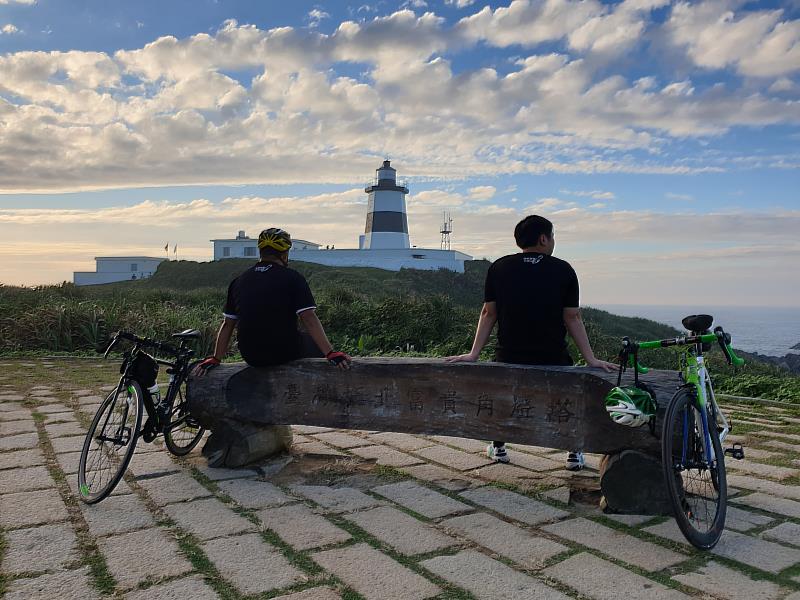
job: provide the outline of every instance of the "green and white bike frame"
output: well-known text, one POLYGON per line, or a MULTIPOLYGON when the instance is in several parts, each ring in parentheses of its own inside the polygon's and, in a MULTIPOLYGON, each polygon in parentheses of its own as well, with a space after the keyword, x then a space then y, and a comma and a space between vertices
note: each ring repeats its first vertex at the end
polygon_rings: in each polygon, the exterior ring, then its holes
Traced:
MULTIPOLYGON (((636 373, 647 373, 648 369, 638 362, 638 350, 678 346, 683 346, 681 377, 685 386, 694 388, 695 394, 696 408, 701 417, 703 430, 702 442, 705 460, 709 466, 716 460, 710 434, 712 428, 708 418, 712 417, 721 446, 730 431, 730 425, 718 406, 703 355, 704 346, 718 342, 729 364, 737 366, 744 364, 744 360, 736 356, 730 344, 731 340, 730 335, 724 332, 720 326, 711 333, 696 334, 661 340, 632 343, 627 337, 623 341, 623 350, 629 357, 630 365, 635 368, 636 373)), ((684 440, 688 437, 685 432, 684 440)), ((687 457, 683 456, 683 462, 687 457)))

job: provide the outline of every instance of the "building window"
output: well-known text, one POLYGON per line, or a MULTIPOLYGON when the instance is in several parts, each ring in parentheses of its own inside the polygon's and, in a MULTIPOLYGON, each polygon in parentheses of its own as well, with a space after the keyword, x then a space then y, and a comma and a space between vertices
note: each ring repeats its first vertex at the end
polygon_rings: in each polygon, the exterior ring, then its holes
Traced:
POLYGON ((247 257, 254 257, 256 254, 256 248, 254 247, 245 247, 244 250, 244 256, 247 257))
POLYGON ((230 247, 223 247, 222 250, 222 256, 225 257, 230 257, 230 247))
POLYGON ((132 263, 130 269, 131 272, 135 272, 138 271, 138 264, 136 263, 132 263))

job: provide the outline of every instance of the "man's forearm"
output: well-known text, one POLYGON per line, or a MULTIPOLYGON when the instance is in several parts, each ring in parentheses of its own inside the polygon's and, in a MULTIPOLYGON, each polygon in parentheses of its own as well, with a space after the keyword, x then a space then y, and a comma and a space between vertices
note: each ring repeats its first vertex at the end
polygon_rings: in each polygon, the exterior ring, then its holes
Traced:
POLYGON ((232 335, 235 328, 235 324, 231 324, 226 320, 221 326, 218 332, 213 355, 216 358, 221 361, 227 353, 232 335))
POLYGON ((470 353, 477 358, 488 341, 497 319, 496 315, 485 310, 482 310, 473 343, 470 353))
POLYGON ((565 319, 565 325, 569 334, 574 341, 583 358, 588 362, 594 360, 595 358, 584 324, 579 314, 565 319))
POLYGON ((314 310, 307 310, 300 314, 301 319, 306 330, 324 356, 332 351, 332 346, 327 336, 321 323, 314 310))

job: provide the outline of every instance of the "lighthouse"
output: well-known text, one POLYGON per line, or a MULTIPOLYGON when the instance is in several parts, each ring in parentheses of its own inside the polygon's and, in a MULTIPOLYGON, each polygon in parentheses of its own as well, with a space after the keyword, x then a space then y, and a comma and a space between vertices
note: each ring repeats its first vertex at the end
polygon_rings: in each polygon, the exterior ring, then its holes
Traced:
POLYGON ((361 250, 394 249, 406 249, 410 248, 405 198, 409 190, 405 185, 398 185, 396 177, 396 171, 390 164, 390 160, 385 160, 381 166, 376 170, 376 178, 372 185, 366 186, 365 191, 368 195, 368 210, 366 220, 365 232, 359 241, 361 250))

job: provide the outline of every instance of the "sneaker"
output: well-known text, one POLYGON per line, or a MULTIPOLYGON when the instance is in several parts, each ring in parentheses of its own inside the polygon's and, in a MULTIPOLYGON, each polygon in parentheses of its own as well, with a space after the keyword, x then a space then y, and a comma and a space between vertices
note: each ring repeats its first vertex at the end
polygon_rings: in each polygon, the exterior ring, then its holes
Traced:
POLYGON ((585 465, 585 461, 584 456, 582 452, 569 452, 566 462, 566 469, 570 471, 579 471, 583 469, 585 465))
POLYGON ((503 463, 509 463, 510 461, 508 454, 504 445, 496 448, 492 442, 487 446, 486 453, 487 457, 488 457, 496 462, 503 463))

